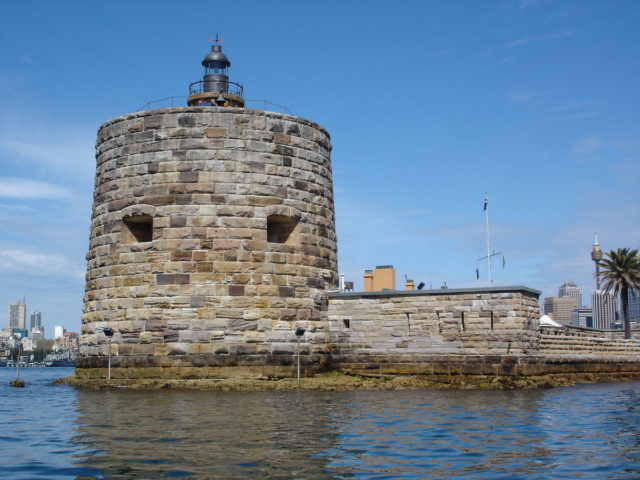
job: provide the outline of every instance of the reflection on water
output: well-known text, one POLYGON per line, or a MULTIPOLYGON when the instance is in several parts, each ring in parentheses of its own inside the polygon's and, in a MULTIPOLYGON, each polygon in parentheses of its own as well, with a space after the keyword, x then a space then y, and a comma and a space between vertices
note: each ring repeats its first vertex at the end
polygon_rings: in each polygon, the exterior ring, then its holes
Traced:
POLYGON ((47 386, 46 372, 28 382, 29 387, 20 392, 7 387, 9 378, 0 370, 0 410, 5 428, 0 440, 1 451, 10 453, 11 462, 0 467, 0 478, 94 479, 99 478, 128 479, 176 477, 233 479, 238 478, 301 479, 357 478, 438 479, 469 478, 480 479, 640 478, 640 382, 580 386, 558 389, 511 392, 453 391, 367 392, 281 392, 237 393, 170 391, 147 392, 121 391, 78 391, 66 386, 47 386))
POLYGON ((83 461, 84 465, 101 468, 109 478, 150 478, 149 473, 171 476, 193 474, 201 478, 332 478, 325 471, 326 459, 309 455, 319 450, 326 450, 335 446, 335 434, 330 427, 330 412, 336 406, 330 394, 315 395, 311 402, 307 396, 295 393, 269 393, 263 394, 200 392, 90 392, 83 391, 78 394, 78 425, 74 441, 94 450, 83 461))

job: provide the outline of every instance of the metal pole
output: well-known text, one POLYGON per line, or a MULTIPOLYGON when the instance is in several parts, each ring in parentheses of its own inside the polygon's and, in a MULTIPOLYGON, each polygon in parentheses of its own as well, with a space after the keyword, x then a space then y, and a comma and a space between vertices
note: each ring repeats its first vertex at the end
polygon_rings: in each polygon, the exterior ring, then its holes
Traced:
POLYGON ((486 226, 486 231, 487 241, 486 239, 487 247, 488 274, 489 283, 491 286, 492 282, 492 276, 491 255, 490 240, 489 219, 489 215, 488 196, 489 195, 485 194, 485 209, 484 207, 486 226))
POLYGON ((300 384, 300 338, 298 335, 297 340, 297 382, 299 386, 300 384))
POLYGON ((111 380, 111 362, 110 343, 111 343, 109 340, 108 345, 108 380, 111 380))

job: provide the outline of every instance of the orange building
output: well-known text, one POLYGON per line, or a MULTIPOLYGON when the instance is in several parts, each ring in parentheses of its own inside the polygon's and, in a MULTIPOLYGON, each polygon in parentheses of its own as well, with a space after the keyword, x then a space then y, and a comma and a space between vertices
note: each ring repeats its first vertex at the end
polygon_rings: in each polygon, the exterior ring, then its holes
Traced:
POLYGON ((392 265, 384 265, 382 266, 378 266, 373 270, 365 270, 364 275, 364 291, 369 292, 387 290, 396 290, 396 271, 392 265))

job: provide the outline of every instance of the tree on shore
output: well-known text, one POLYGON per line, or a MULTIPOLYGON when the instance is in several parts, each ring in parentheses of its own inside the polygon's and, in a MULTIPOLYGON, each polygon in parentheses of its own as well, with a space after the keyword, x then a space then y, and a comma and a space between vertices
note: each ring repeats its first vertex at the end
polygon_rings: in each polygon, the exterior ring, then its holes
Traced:
POLYGON ((625 339, 631 338, 630 322, 629 315, 629 294, 634 295, 640 294, 640 258, 637 250, 631 250, 627 248, 620 248, 615 251, 612 250, 606 254, 600 264, 600 273, 601 287, 605 293, 612 293, 616 298, 620 296, 622 307, 622 312, 624 325, 625 339))
POLYGON ((43 361, 46 356, 53 351, 52 348, 54 341, 49 339, 45 339, 37 341, 36 347, 33 352, 34 356, 34 361, 39 361, 37 362, 43 361))

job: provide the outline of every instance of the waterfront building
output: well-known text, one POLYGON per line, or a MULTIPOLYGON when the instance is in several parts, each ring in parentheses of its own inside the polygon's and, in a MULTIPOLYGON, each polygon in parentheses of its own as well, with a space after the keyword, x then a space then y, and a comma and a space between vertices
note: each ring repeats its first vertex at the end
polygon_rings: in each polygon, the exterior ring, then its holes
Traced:
POLYGON ((24 298, 9 305, 9 311, 8 315, 9 321, 9 328, 21 329, 21 330, 26 328, 26 313, 27 309, 25 300, 24 298))
POLYGON ((64 337, 66 330, 63 326, 58 326, 58 325, 54 327, 54 339, 58 339, 64 337))
POLYGON ((613 294, 605 292, 601 290, 595 290, 592 294, 593 326, 593 328, 600 329, 611 329, 614 327, 616 320, 616 298, 613 294))
POLYGON ((33 342, 37 343, 37 341, 46 339, 45 338, 45 334, 44 329, 45 328, 36 326, 32 328, 29 332, 29 337, 33 342))
POLYGON ((365 270, 364 275, 364 292, 372 292, 386 290, 396 290, 396 271, 392 265, 385 265, 383 266, 378 266, 373 270, 365 270))
POLYGON ((37 327, 39 327, 38 328, 42 326, 42 323, 41 312, 37 311, 35 311, 31 314, 30 319, 30 330, 32 330, 37 327))
POLYGON ((593 328, 593 313, 592 308, 584 307, 575 309, 571 313, 571 325, 573 326, 587 328, 593 328))
POLYGON ((556 321, 565 325, 571 324, 571 314, 573 310, 580 307, 578 298, 574 297, 548 297, 544 299, 544 308, 545 314, 549 315, 556 321))
POLYGON ((578 307, 582 306, 582 299, 581 288, 577 284, 570 280, 568 280, 562 284, 559 288, 558 293, 558 297, 570 297, 578 299, 578 307))

